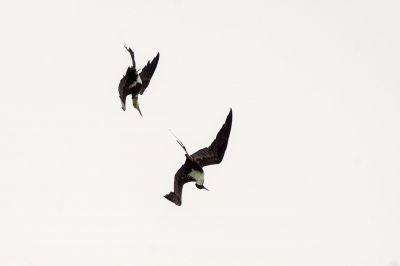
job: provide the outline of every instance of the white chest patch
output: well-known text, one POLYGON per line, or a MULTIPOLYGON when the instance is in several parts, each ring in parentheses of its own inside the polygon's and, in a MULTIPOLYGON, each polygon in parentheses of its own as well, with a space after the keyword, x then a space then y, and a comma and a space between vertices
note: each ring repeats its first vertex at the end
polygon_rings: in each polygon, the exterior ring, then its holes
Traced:
POLYGON ((128 89, 129 87, 129 89, 134 87, 137 83, 137 81, 135 81, 130 85, 129 85, 128 89))
POLYGON ((138 84, 142 84, 142 79, 141 81, 140 75, 138 75, 136 81, 134 81, 130 86, 129 84, 129 88, 132 88, 138 84))
POLYGON ((137 78, 137 83, 143 84, 142 83, 142 81, 139 74, 137 78))
POLYGON ((201 172, 196 170, 192 170, 188 175, 194 178, 196 182, 196 184, 201 185, 205 184, 204 183, 204 171, 202 174, 201 172))

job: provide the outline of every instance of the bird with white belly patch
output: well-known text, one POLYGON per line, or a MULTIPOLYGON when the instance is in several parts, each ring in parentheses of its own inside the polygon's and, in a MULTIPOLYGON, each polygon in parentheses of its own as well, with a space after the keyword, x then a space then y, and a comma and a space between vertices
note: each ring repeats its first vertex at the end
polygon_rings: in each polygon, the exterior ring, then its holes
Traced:
POLYGON ((149 61, 140 73, 136 69, 136 65, 134 57, 134 53, 131 48, 125 46, 126 50, 130 53, 132 61, 132 66, 128 67, 125 74, 120 81, 118 89, 119 91, 119 95, 124 112, 126 109, 126 97, 131 94, 134 108, 137 109, 142 117, 142 114, 139 105, 138 98, 139 94, 142 95, 148 86, 157 66, 159 59, 159 52, 157 55, 151 62, 149 61))
POLYGON ((223 158, 227 147, 231 129, 232 121, 232 109, 231 109, 222 128, 219 131, 215 139, 209 147, 203 148, 191 155, 190 156, 182 142, 177 138, 178 143, 184 150, 186 159, 184 163, 175 174, 174 183, 174 191, 164 196, 167 199, 179 206, 182 204, 182 191, 184 184, 191 182, 195 182, 196 187, 199 189, 204 189, 208 190, 204 185, 204 174, 203 167, 208 165, 219 164, 223 158))

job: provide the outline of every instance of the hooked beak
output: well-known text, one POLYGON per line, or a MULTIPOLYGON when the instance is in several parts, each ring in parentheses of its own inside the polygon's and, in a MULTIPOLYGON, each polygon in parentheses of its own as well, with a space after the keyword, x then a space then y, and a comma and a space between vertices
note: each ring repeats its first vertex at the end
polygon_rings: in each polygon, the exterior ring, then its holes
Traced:
POLYGON ((135 108, 137 109, 141 116, 142 118, 143 116, 139 107, 135 108))
POLYGON ((140 109, 138 101, 138 98, 136 97, 134 98, 133 99, 133 105, 135 109, 137 109, 141 116, 143 117, 143 116, 140 109))

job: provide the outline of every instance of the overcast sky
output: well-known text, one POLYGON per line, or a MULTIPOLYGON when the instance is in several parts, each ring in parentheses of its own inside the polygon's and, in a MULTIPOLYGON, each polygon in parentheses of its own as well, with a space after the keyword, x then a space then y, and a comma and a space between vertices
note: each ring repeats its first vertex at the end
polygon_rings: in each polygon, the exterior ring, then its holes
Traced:
POLYGON ((164 0, 128 1, 39 1, 2 1, 0 5, 0 162, 0 266, 84 266, 179 265, 368 266, 400 266, 400 102, 399 1, 292 1, 205 1, 164 0), (225 120, 231 106, 233 110, 233 122, 230 140, 223 163, 205 168, 205 185, 211 191, 199 190, 191 183, 184 186, 182 207, 177 207, 162 196, 173 189, 173 176, 184 161, 184 153, 167 130, 172 128, 191 153, 209 145, 225 120), (149 87, 140 99, 143 118, 133 108, 129 96, 126 112, 122 112, 117 89, 120 79, 131 62, 123 43, 135 50, 137 66, 141 68, 160 51, 160 61, 149 87))

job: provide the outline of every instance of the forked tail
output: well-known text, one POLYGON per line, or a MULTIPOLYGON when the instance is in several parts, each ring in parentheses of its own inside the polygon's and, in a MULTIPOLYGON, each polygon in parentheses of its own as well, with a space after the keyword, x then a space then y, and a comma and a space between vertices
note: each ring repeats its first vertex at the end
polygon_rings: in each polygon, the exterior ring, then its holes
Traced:
POLYGON ((175 137, 177 142, 183 149, 188 156, 190 156, 186 149, 186 148, 176 135, 169 129, 169 130, 174 137, 175 137))
POLYGON ((173 192, 170 192, 170 193, 164 196, 167 199, 174 203, 178 206, 181 206, 181 201, 178 195, 173 192))

